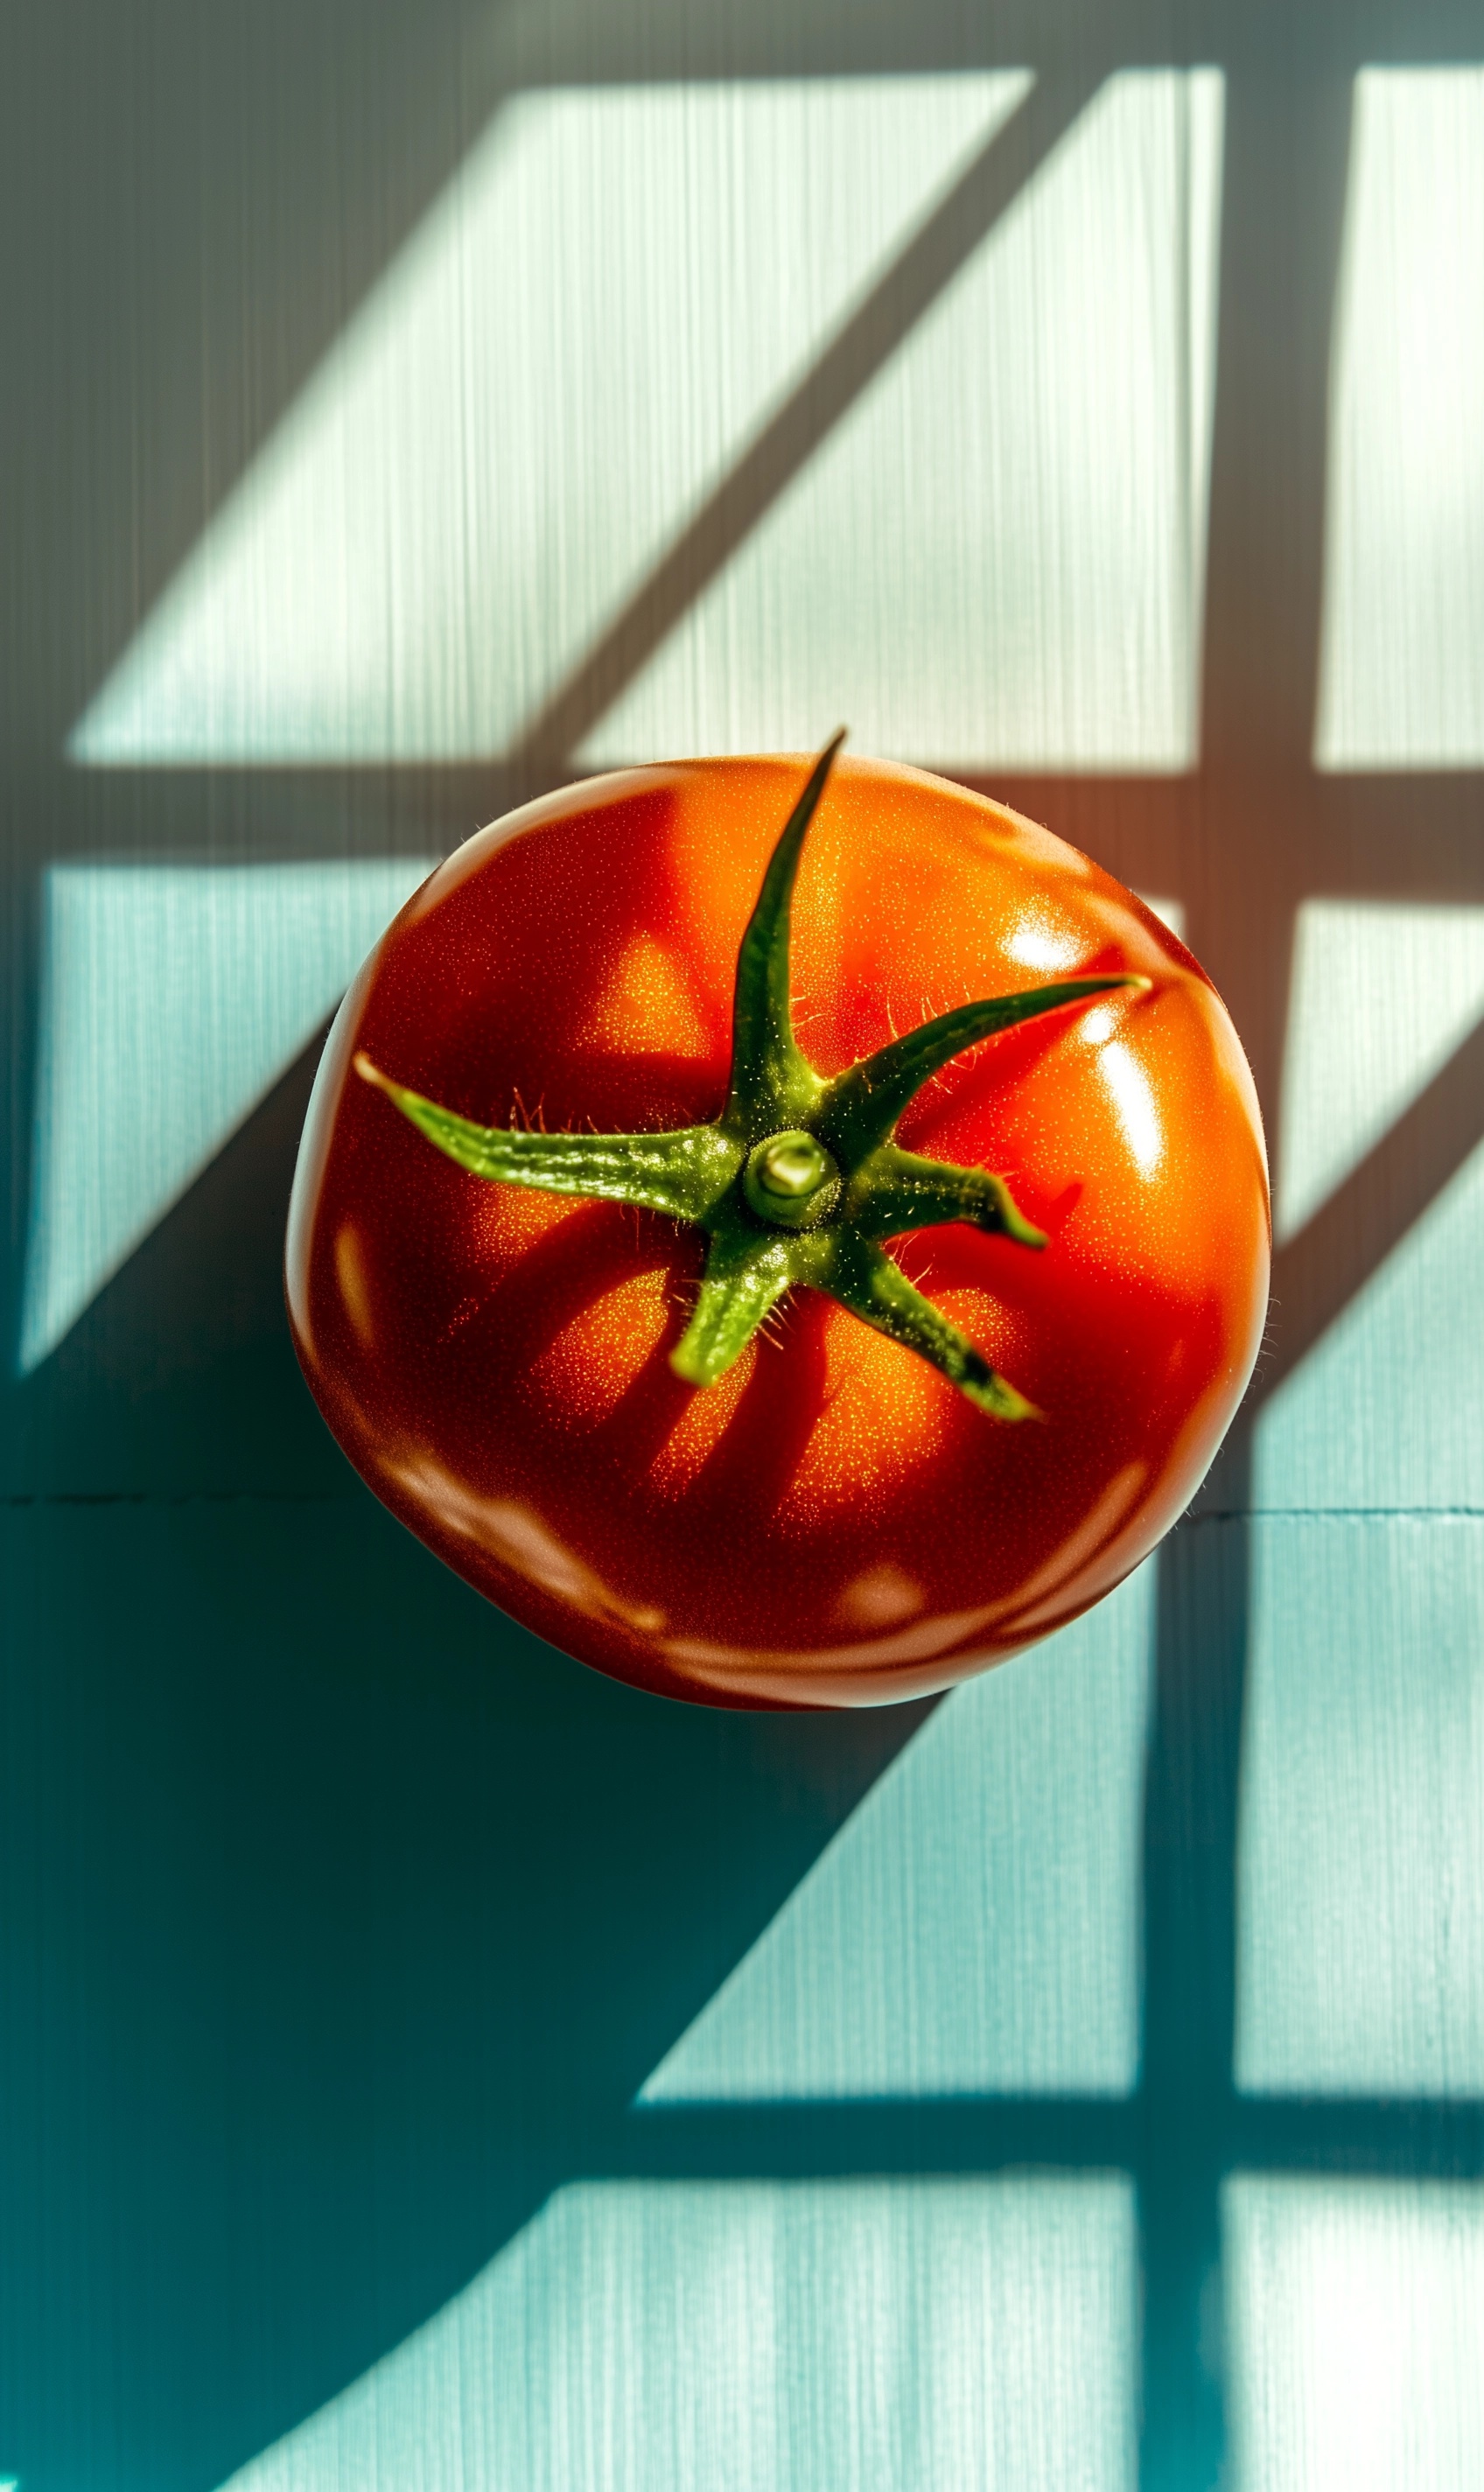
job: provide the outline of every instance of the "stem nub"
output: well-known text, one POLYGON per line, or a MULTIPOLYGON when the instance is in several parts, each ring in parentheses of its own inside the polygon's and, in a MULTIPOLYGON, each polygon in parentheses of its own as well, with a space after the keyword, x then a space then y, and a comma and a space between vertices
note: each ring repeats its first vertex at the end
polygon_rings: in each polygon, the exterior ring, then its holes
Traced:
POLYGON ((817 1227, 838 1204, 841 1188, 838 1167, 816 1138, 803 1129, 791 1129, 773 1135, 756 1146, 746 1162, 743 1184, 747 1203, 756 1216, 771 1226, 794 1230, 817 1227))

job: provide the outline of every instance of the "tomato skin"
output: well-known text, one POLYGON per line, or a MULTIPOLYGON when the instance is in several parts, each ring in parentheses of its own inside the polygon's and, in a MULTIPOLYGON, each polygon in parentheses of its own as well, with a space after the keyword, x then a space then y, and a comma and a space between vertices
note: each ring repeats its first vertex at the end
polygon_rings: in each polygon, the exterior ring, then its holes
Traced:
POLYGON ((1235 1032, 1208 979, 1151 911, 1075 849, 1000 806, 922 773, 854 757, 838 762, 810 835, 793 902, 793 982, 800 1045, 825 1076, 962 1001, 1077 975, 1128 970, 1152 982, 1010 1030, 953 1062, 905 1111, 898 1137, 908 1149, 998 1172, 1049 1241, 1042 1253, 958 1224, 897 1238, 889 1250, 1038 1409, 1020 1426, 989 1419, 922 1360, 813 1290, 797 1290, 727 1378, 699 1392, 668 1368, 703 1261, 703 1233, 650 1213, 487 1183, 449 1163, 350 1070, 358 1050, 398 1082, 487 1125, 519 1115, 608 1131, 668 1130, 716 1117, 727 1096, 735 956, 770 852, 808 763, 773 757, 685 762, 594 779, 526 808, 467 842, 408 903, 349 993, 326 1047, 307 1123, 290 1214, 285 1287, 300 1362, 332 1430, 379 1498, 481 1591, 552 1644, 636 1686, 715 1705, 809 1708, 890 1702, 944 1688, 1053 1631, 1113 1587, 1176 1521, 1206 1469, 1252 1373, 1266 1306, 1270 1237, 1266 1166, 1256 1094, 1235 1032))

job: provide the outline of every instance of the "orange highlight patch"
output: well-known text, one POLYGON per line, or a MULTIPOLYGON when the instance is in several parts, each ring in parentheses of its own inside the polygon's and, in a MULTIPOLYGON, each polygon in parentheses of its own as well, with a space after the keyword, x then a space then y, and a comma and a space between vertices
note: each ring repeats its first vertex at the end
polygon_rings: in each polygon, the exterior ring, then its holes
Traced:
POLYGON ((587 1206, 587 1199, 495 1183, 489 1187, 476 1214, 476 1231, 481 1260, 501 1267, 510 1267, 565 1219, 587 1206))
POLYGON ((659 1054, 696 1058, 709 1054, 710 1039, 694 1002, 677 958, 649 934, 638 934, 626 948, 599 998, 595 1010, 579 1034, 581 1043, 612 1052, 631 1054, 659 1054))
POLYGON ((749 1343, 732 1368, 714 1384, 693 1390, 685 1409, 650 1467, 649 1478, 664 1495, 678 1495, 690 1486, 720 1442, 734 1414, 754 1372, 757 1355, 756 1339, 749 1343))
POLYGON ((928 1598, 920 1586, 894 1562, 886 1561, 860 1574, 844 1589, 836 1605, 836 1614, 846 1627, 862 1632, 886 1630, 922 1612, 928 1598))
POLYGON ((364 1348, 371 1348, 374 1336, 374 1324, 361 1239, 355 1228, 347 1223, 341 1228, 336 1236, 334 1250, 335 1268, 341 1297, 354 1331, 364 1348))
POLYGON ((972 1342, 1009 1381, 1024 1390, 1024 1381, 1017 1372, 1017 1354, 1023 1344, 1023 1335, 1013 1313, 987 1291, 972 1285, 932 1290, 935 1305, 972 1342))
POLYGON ((671 1320, 668 1272, 664 1266, 642 1272, 609 1290, 567 1324, 530 1369, 530 1380, 550 1414, 580 1428, 595 1427, 609 1414, 661 1344, 671 1320))
POLYGON ((927 1460, 944 1433, 952 1414, 954 1388, 916 1354, 867 1326, 846 1309, 830 1307, 826 1326, 826 1402, 780 1510, 780 1521, 813 1525, 826 1512, 860 1498, 927 1460))

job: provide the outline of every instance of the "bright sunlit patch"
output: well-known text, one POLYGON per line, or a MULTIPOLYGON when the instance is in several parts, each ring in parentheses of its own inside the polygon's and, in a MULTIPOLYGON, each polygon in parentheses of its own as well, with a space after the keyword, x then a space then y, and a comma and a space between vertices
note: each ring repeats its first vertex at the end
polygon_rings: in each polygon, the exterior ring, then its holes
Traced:
POLYGON ((1092 2174, 790 2181, 588 2180, 564 2186, 475 2280, 369 2373, 229 2479, 234 2492, 1135 2492, 1138 2263, 1132 2185, 1122 2175, 1092 2174))
POLYGON ((1327 770, 1478 766, 1484 759, 1484 69, 1367 69, 1356 81, 1350 187, 1331 395, 1322 657, 1315 744, 1317 763, 1327 770))
POLYGON ((1140 1847, 1154 1616, 1152 1561, 1083 1620, 947 1698, 853 1814, 729 1978, 645 2083, 643 2103, 1048 2092, 1118 2096, 1134 2085, 1138 2069, 1140 1847))
POLYGON ((436 859, 405 858, 243 867, 82 864, 52 867, 45 877, 30 1212, 19 1352, 22 1373, 49 1355, 96 1294, 184 1193, 315 1033, 389 918, 436 859))
POLYGON ((716 1383, 693 1391, 673 1428, 652 1463, 649 1475, 655 1486, 666 1494, 676 1494, 690 1486, 721 1444, 740 1404, 757 1363, 757 1342, 751 1339, 738 1359, 716 1383))
MULTIPOLYGON (((504 105, 226 500, 76 727, 69 751, 84 763, 473 755, 505 749, 567 678, 870 281, 1030 85, 1026 72, 611 86, 528 93, 504 105)), ((673 715, 631 751, 697 751, 694 726, 673 715)), ((852 687, 832 674, 827 715, 847 704, 852 687)), ((786 680, 791 650, 754 654, 786 680)), ((811 691, 806 746, 820 732, 811 691)))
POLYGON ((1261 1408, 1256 1438, 1256 1493, 1259 1505, 1289 1512, 1441 1509, 1484 1513, 1484 1327, 1479 1320, 1479 1239, 1484 1231, 1484 1148, 1479 1148, 1368 1280, 1301 1363, 1261 1408))
POLYGON ((1145 906, 1181 941, 1185 939, 1186 913, 1185 904, 1176 898, 1143 893, 1139 895, 1143 901, 1145 906))
POLYGON ((595 1426, 608 1415, 661 1344, 672 1315, 669 1273, 661 1267, 639 1272, 607 1291, 568 1324, 531 1366, 530 1380, 543 1405, 552 1415, 579 1425, 595 1426))
POLYGON ((1098 1071, 1112 1096, 1125 1142, 1142 1174, 1149 1176, 1158 1169, 1164 1153, 1164 1135, 1153 1089, 1145 1070, 1125 1041, 1113 1039, 1102 1046, 1098 1057, 1098 1071))
POLYGON ((482 1263, 493 1272, 509 1268, 544 1240, 566 1220, 586 1207, 585 1200, 505 1183, 493 1183, 484 1189, 472 1223, 478 1241, 482 1263))
POLYGON ((1195 758, 1206 513, 1223 97, 1218 72, 1156 70, 1113 76, 986 239, 581 749, 604 762, 662 751, 811 750, 823 718, 847 717, 859 747, 943 764, 953 759, 1027 768, 1184 770, 1195 758))
MULTIPOLYGON (((1435 2098, 1484 2094, 1484 1520, 1475 1515, 1268 1515, 1258 1524, 1242 1775, 1235 2075, 1248 2092, 1435 2098)), ((1476 1290, 1476 1231, 1469 1261, 1476 1290)))
POLYGON ((952 1415, 954 1391, 924 1359, 867 1325, 847 1310, 832 1305, 825 1312, 826 1400, 779 1512, 779 1522, 815 1524, 823 1513, 885 1486, 891 1479, 930 1459, 952 1415))
POLYGON ((579 1034, 581 1044, 626 1054, 664 1054, 691 1058, 701 1057, 709 1053, 708 1035, 686 984, 677 956, 649 934, 639 934, 630 942, 602 990, 591 1017, 579 1034))
POLYGON ((1484 2191, 1477 2183, 1250 2177, 1229 2180, 1223 2196, 1233 2492, 1466 2492, 1484 2482, 1484 2191))
POLYGON ((1004 946, 1009 957, 1023 966, 1049 974, 1071 967, 1080 958, 1084 948, 1083 939, 1077 931, 1045 916, 1027 915, 1017 922, 1004 946))
POLYGON ((884 1562, 864 1571, 846 1587, 836 1607, 841 1625, 858 1632, 889 1628, 920 1614, 927 1600, 921 1586, 897 1563, 884 1562))
POLYGON ((1484 1012, 1484 907, 1319 900, 1304 902, 1298 911, 1284 1064, 1274 1231, 1281 1242, 1296 1232, 1422 1091, 1484 1012))
POLYGON ((334 1245, 334 1266, 341 1299, 356 1335, 364 1349, 371 1349, 374 1340, 375 1326, 363 1242, 353 1224, 344 1223, 337 1233, 334 1245))

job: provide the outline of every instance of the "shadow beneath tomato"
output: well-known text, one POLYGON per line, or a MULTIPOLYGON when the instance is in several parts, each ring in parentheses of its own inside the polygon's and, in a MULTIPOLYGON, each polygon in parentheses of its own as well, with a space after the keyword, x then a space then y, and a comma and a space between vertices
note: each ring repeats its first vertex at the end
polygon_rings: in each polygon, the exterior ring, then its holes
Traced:
POLYGON ((342 2387, 467 2281, 564 2177, 605 2164, 633 2095, 921 1720, 924 1706, 837 1717, 719 1713, 641 1697, 565 1660, 481 1602, 389 1518, 346 1468, 297 1378, 280 1306, 280 1226, 311 1068, 302 1062, 22 1392, 32 1458, 68 1489, 11 1504, 3 1520, 8 1614, 0 1714, 0 1826, 10 1861, 4 1960, 7 2091, 0 2188, 7 2269, 0 2456, 32 2486, 211 2486, 342 2387))

